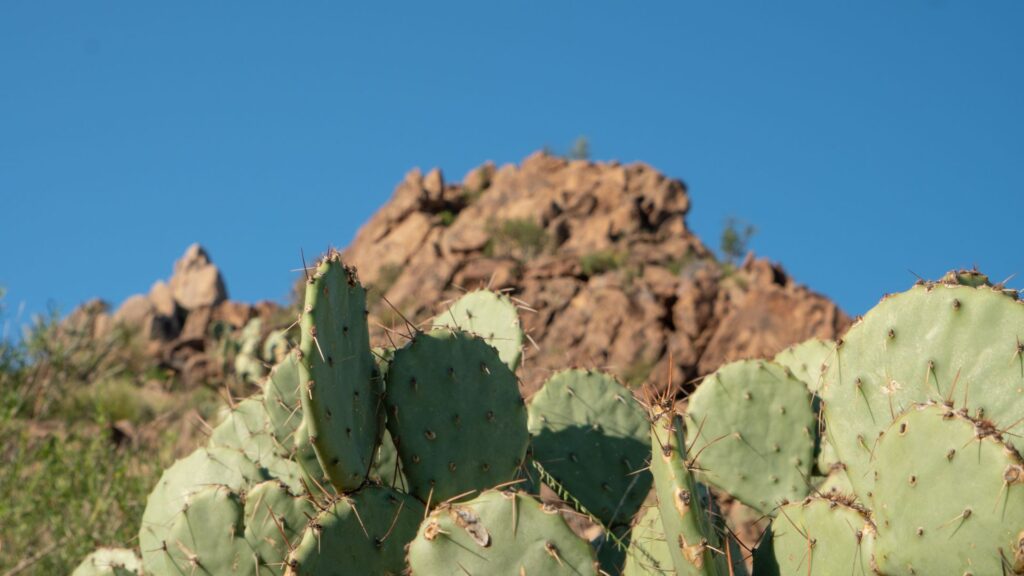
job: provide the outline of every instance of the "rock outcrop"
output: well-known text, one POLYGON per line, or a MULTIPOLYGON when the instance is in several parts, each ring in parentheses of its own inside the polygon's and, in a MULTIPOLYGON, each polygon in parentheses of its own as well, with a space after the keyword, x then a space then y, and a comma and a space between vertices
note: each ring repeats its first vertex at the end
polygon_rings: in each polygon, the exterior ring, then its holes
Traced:
POLYGON ((381 343, 402 338, 402 316, 422 323, 443 309, 443 302, 479 285, 508 290, 523 304, 523 324, 535 346, 527 350, 521 375, 526 395, 535 390, 552 371, 573 365, 608 369, 633 386, 646 382, 662 388, 670 375, 674 382, 686 382, 714 370, 724 362, 747 357, 770 356, 789 345, 813 336, 835 339, 851 320, 831 301, 792 281, 779 265, 749 256, 740 266, 724 265, 687 227, 685 218, 691 204, 685 185, 643 164, 596 163, 535 153, 518 166, 486 164, 468 173, 461 183, 447 183, 439 170, 409 172, 389 201, 364 226, 344 254, 371 290, 371 316, 382 319, 373 336, 381 343))

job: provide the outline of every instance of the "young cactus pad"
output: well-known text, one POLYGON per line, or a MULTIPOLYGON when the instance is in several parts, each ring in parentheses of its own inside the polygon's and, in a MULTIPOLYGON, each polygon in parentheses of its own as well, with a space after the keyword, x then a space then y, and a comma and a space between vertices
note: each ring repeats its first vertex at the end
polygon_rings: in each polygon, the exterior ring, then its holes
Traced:
POLYGON ((1024 304, 992 287, 931 283, 915 286, 911 290, 885 298, 846 333, 827 372, 822 393, 825 404, 824 413, 828 435, 861 500, 866 501, 873 482, 870 459, 879 435, 910 405, 927 401, 948 402, 975 415, 980 411, 1000 429, 1016 425, 1007 441, 1024 448, 1024 424, 1019 420, 1024 413, 1024 304))
POLYGON ((521 359, 525 334, 521 327, 517 307, 507 296, 487 290, 478 290, 465 294, 449 306, 433 320, 433 327, 459 330, 479 336, 496 349, 502 361, 514 372, 518 366, 521 359))
POLYGON ((803 501, 786 504, 781 507, 771 526, 774 557, 776 563, 775 571, 759 567, 762 572, 754 571, 759 576, 772 574, 789 575, 829 576, 836 574, 848 574, 858 576, 874 575, 871 566, 871 555, 875 532, 874 527, 864 512, 840 502, 822 498, 809 498, 803 501))
POLYGON ((665 535, 658 506, 648 506, 632 530, 626 561, 622 572, 623 576, 665 576, 675 572, 670 550, 665 535))
POLYGON ((285 484, 275 481, 270 481, 256 485, 246 495, 244 506, 245 539, 258 555, 265 572, 275 575, 283 574, 287 558, 292 546, 297 545, 306 527, 308 519, 314 517, 316 512, 310 499, 294 495, 285 484))
POLYGON ((469 491, 492 487, 512 479, 523 460, 528 442, 527 415, 514 375, 500 359, 494 349, 479 338, 460 332, 443 329, 416 335, 412 341, 396 352, 387 376, 387 425, 397 448, 403 472, 409 483, 409 492, 425 502, 437 503, 469 491))
POLYGON ((651 428, 651 466, 665 537, 670 544, 669 551, 677 574, 689 576, 725 576, 728 572, 724 555, 719 556, 714 550, 724 550, 702 501, 698 485, 691 472, 688 460, 682 419, 670 411, 655 415, 651 428))
POLYGON ((650 425, 645 412, 629 391, 608 374, 581 370, 567 370, 553 375, 532 399, 528 408, 534 458, 579 502, 606 525, 628 524, 650 490, 651 476, 646 464, 650 457, 649 429, 650 425))
POLYGON ((835 343, 813 338, 787 348, 775 356, 774 362, 790 370, 792 374, 805 383, 807 387, 814 395, 820 391, 823 379, 824 368, 834 353, 835 343))
POLYGON ((366 479, 380 435, 380 413, 381 385, 370 349, 366 315, 365 290, 360 286, 353 270, 344 266, 336 252, 332 252, 321 261, 307 285, 304 312, 301 319, 300 395, 310 440, 326 474, 336 489, 341 492, 358 488, 366 479))
POLYGON ((167 549, 159 553, 166 556, 165 571, 156 571, 157 576, 176 574, 184 574, 210 576, 260 574, 261 561, 244 537, 244 505, 239 494, 224 486, 212 485, 203 488, 190 496, 185 506, 173 518, 167 534, 167 549))
POLYGON ((292 458, 292 449, 279 443, 272 434, 262 397, 256 395, 239 402, 213 430, 211 434, 209 445, 213 447, 231 448, 241 451, 250 460, 266 470, 269 476, 285 482, 295 491, 301 491, 303 487, 301 483, 302 471, 300 467, 292 458))
POLYGON ((770 361, 748 360, 728 364, 706 378, 690 398, 686 417, 687 433, 693 443, 689 451, 695 455, 698 480, 723 490, 762 513, 772 514, 779 503, 802 499, 809 491, 807 484, 812 470, 817 422, 812 409, 811 396, 804 384, 783 367, 770 361))
POLYGON ((89 554, 76 568, 70 576, 138 576, 142 568, 141 563, 133 550, 117 548, 100 548, 89 554))
POLYGON ((198 449, 187 457, 178 461, 165 471, 149 496, 140 527, 139 544, 146 573, 162 574, 166 557, 165 548, 170 546, 168 532, 176 515, 183 509, 190 495, 209 485, 225 485, 234 490, 241 490, 268 479, 265 471, 246 457, 242 452, 233 449, 212 447, 198 449))
POLYGON ((595 553, 588 543, 573 533, 557 510, 545 508, 534 498, 519 492, 488 491, 465 503, 443 505, 431 513, 421 524, 417 536, 409 547, 408 560, 412 576, 430 576, 446 574, 466 574, 477 576, 496 574, 597 576, 595 553))
POLYGON ((942 405, 933 404, 908 409, 884 434, 875 448, 873 466, 878 476, 870 500, 878 531, 874 557, 881 573, 942 574, 1024 574, 1024 464, 1016 451, 1005 444, 990 423, 973 420, 942 405))
POLYGON ((289 559, 287 574, 294 576, 339 576, 345 574, 390 575, 397 576, 403 573, 405 565, 405 547, 415 537, 418 526, 424 515, 423 504, 407 495, 388 488, 371 485, 338 500, 312 520, 289 559))

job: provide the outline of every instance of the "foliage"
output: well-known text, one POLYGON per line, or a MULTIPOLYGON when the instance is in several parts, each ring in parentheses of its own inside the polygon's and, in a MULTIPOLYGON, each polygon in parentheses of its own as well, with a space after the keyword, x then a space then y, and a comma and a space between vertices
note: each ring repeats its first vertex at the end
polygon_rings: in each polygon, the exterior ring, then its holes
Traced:
POLYGON ((523 218, 516 218, 495 223, 490 228, 495 230, 484 249, 484 254, 490 257, 501 256, 508 256, 522 260, 528 260, 542 253, 549 247, 550 239, 545 229, 534 220, 523 218))
POLYGON ((728 217, 725 222, 720 241, 720 251, 726 262, 734 265, 747 254, 750 241, 756 233, 756 228, 751 224, 739 219, 732 217, 728 217))
POLYGON ((626 259, 623 253, 611 250, 601 250, 585 254, 580 260, 581 269, 584 276, 589 277, 596 276, 620 268, 624 263, 626 259))

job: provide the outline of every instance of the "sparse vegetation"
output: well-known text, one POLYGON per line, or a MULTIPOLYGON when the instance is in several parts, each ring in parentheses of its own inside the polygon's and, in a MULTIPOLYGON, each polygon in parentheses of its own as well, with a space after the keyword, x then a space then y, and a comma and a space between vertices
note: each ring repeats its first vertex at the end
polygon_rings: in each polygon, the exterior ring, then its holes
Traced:
POLYGON ((625 256, 623 253, 611 250, 601 250, 585 254, 580 260, 581 269, 584 276, 589 277, 598 275, 618 269, 625 263, 625 256))
POLYGON ((590 157, 590 149, 588 140, 585 136, 581 136, 576 139, 567 156, 571 159, 580 160, 588 160, 590 157))
POLYGON ((538 223, 530 219, 522 219, 517 218, 503 221, 492 226, 495 231, 485 247, 483 252, 488 256, 510 256, 520 260, 528 260, 542 253, 548 248, 550 239, 545 229, 538 223))
POLYGON ((725 222, 720 241, 720 251, 725 262, 730 264, 735 265, 747 254, 749 247, 749 242, 756 233, 756 228, 751 224, 737 218, 729 217, 725 222))

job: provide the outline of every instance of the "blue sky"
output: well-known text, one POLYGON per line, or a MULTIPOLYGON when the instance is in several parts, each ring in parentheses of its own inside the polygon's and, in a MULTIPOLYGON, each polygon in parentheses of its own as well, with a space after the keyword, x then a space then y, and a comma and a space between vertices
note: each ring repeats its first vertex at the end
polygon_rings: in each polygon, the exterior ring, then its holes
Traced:
POLYGON ((911 270, 927 278, 974 263, 999 279, 1024 270, 1020 247, 1024 193, 1024 2, 901 1, 897 2, 621 2, 413 3, 127 2, 5 1, 0 8, 0 285, 8 287, 8 318, 22 302, 28 314, 53 304, 65 312, 92 296, 118 302, 170 274, 173 262, 192 241, 203 242, 225 274, 232 297, 248 301, 285 298, 302 248, 307 255, 348 243, 360 224, 385 202, 408 168, 440 166, 451 180, 484 161, 515 162, 545 145, 561 151, 585 134, 595 159, 642 160, 689 184, 693 205, 688 223, 713 246, 726 216, 735 216, 756 224, 755 251, 784 264, 797 280, 834 298, 850 313, 863 313, 884 294, 912 284, 911 270))

